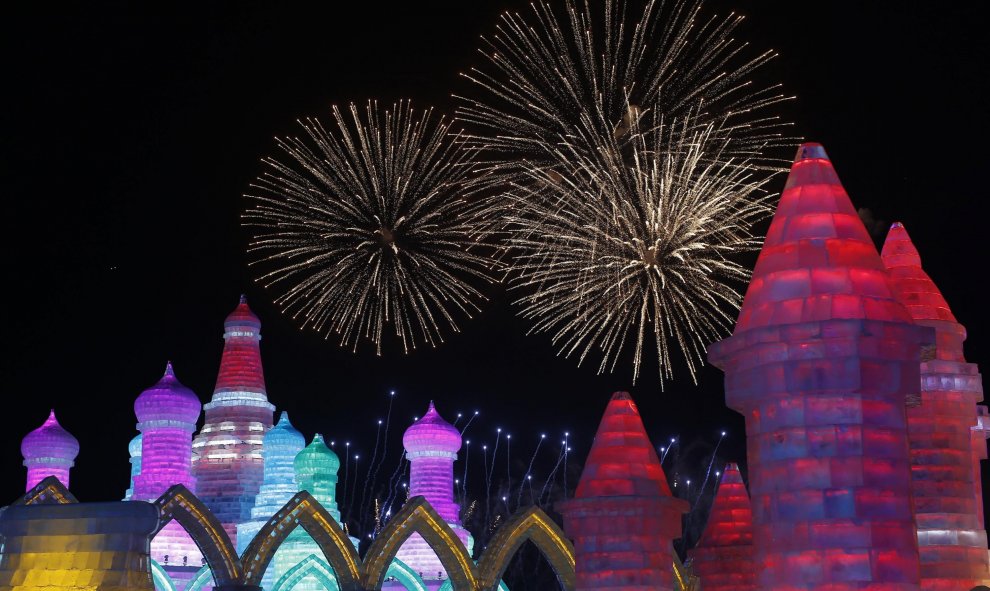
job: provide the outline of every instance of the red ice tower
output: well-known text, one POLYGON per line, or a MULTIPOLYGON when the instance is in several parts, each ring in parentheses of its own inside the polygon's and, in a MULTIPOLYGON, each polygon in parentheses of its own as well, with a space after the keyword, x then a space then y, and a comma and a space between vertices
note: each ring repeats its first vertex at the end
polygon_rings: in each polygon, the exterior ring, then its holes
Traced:
POLYGON ((681 515, 688 510, 687 502, 672 496, 657 454, 646 433, 636 405, 627 392, 614 393, 606 409, 581 476, 575 498, 560 507, 567 535, 574 540, 577 582, 576 591, 652 591, 673 589, 673 539, 681 536, 681 515))
POLYGON ((274 406, 268 402, 260 354, 260 321, 248 307, 245 296, 241 296, 240 303, 224 322, 224 346, 218 378, 211 402, 205 405, 205 424, 194 440, 193 475, 196 479, 198 496, 220 520, 236 548, 236 525, 251 520, 250 511, 263 480, 262 440, 264 435, 273 425, 274 406))
POLYGON ((882 251, 882 259, 890 274, 895 295, 905 306, 917 324, 934 328, 936 337, 935 356, 921 363, 921 398, 907 408, 912 480, 921 562, 921 588, 925 591, 953 591, 971 588, 989 581, 986 531, 983 524, 980 461, 988 456, 983 429, 974 429, 978 424, 977 403, 983 399, 982 382, 977 366, 966 362, 963 352, 966 330, 957 321, 939 290, 922 268, 920 257, 902 224, 896 222, 891 228, 882 251))
POLYGON ((730 462, 722 476, 704 533, 691 553, 694 574, 699 577, 704 591, 756 591, 753 537, 753 520, 750 500, 737 465, 730 462))
POLYGON ((820 144, 800 146, 756 266, 733 335, 710 348, 710 362, 724 370, 727 405, 745 415, 758 589, 765 591, 918 591, 919 555, 912 507, 905 402, 918 392, 921 347, 934 341, 931 329, 915 326, 905 307, 895 299, 882 261, 820 144))

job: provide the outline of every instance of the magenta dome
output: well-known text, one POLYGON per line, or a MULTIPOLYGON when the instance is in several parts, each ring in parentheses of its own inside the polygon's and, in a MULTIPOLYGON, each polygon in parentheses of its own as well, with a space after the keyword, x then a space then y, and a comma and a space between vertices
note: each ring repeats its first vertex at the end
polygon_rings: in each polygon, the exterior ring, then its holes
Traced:
POLYGON ((429 451, 455 453, 461 448, 462 439, 459 431, 439 415, 431 400, 426 414, 407 429, 403 436, 403 444, 407 452, 413 453, 429 451))
POLYGON ((225 318, 224 325, 225 330, 229 330, 235 327, 250 327, 257 331, 260 330, 261 324, 260 320, 248 306, 246 296, 242 294, 238 306, 225 318))
POLYGON ((48 418, 41 426, 27 434, 23 439, 21 445, 21 451, 23 458, 27 461, 32 459, 49 458, 67 461, 69 466, 78 454, 80 448, 78 440, 59 424, 52 409, 48 418))
POLYGON ((201 408, 201 402, 196 394, 190 389, 181 384, 175 375, 170 361, 161 379, 154 385, 144 391, 139 395, 134 404, 134 410, 138 421, 142 423, 154 421, 172 421, 195 424, 198 420, 201 408))

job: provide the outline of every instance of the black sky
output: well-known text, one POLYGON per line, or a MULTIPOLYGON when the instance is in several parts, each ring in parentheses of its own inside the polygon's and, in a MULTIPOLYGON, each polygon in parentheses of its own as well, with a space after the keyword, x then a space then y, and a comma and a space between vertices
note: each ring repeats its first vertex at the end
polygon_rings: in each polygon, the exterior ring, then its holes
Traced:
MULTIPOLYGON (((558 439, 565 429, 573 433, 575 454, 583 459, 610 392, 631 388, 656 444, 677 433, 692 449, 683 462, 699 475, 722 428, 730 433, 719 454, 723 461, 744 461, 743 420, 724 406, 721 372, 707 367, 696 388, 684 373, 662 393, 650 367, 634 388, 627 368, 606 377, 556 356, 546 337, 525 335, 526 324, 513 316, 505 294, 493 289, 491 306, 442 347, 403 358, 376 359, 368 347, 357 356, 296 327, 272 307, 269 294, 253 284, 244 253, 247 236, 240 226, 241 194, 260 170, 259 157, 273 152, 273 136, 293 131, 296 117, 327 114, 330 104, 406 98, 452 112, 451 92, 471 90, 457 75, 472 64, 479 34, 491 32, 500 10, 528 10, 526 1, 477 1, 456 3, 321 3, 317 6, 251 2, 128 7, 86 3, 22 8, 3 18, 2 130, 0 172, 4 211, 2 358, 0 370, 7 416, 1 440, 0 505, 14 499, 24 487, 18 441, 55 407, 62 424, 82 441, 72 488, 82 500, 116 500, 128 485, 127 442, 134 434, 133 399, 160 376, 167 358, 174 361, 178 377, 208 401, 222 348, 222 321, 244 290, 263 322, 263 351, 270 399, 309 436, 317 430, 369 453, 391 389, 398 392, 390 453, 397 458, 397 433, 434 398, 446 416, 482 410, 472 429, 475 440, 493 443, 497 426, 513 434, 513 452, 529 456, 540 431, 558 439)), ((740 11, 750 17, 740 33, 757 48, 774 48, 782 55, 766 72, 799 98, 784 110, 802 137, 823 142, 856 206, 869 208, 878 220, 905 222, 931 273, 969 333, 968 359, 989 367, 990 323, 985 314, 986 235, 987 37, 977 3, 894 3, 719 0, 707 3, 709 12, 740 11)))

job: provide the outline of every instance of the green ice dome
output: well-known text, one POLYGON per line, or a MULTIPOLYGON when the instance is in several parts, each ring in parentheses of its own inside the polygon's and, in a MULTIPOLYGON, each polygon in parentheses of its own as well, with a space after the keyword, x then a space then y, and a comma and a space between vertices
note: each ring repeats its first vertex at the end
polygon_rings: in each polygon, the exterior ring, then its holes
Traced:
POLYGON ((340 461, 337 455, 327 447, 321 434, 316 434, 311 443, 296 455, 294 461, 295 480, 299 490, 306 490, 311 494, 339 521, 339 514, 335 497, 340 461))

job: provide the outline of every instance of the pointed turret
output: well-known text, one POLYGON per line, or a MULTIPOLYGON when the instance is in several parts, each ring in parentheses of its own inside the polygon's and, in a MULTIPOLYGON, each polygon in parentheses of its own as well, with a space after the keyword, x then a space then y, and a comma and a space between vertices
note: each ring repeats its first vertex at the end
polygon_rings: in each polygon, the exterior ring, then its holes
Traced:
POLYGON ((977 404, 983 399, 982 382, 977 366, 966 362, 963 352, 966 330, 958 322, 938 288, 922 267, 921 258, 903 225, 896 222, 890 229, 882 251, 882 259, 889 272, 894 292, 918 325, 933 327, 936 337, 934 357, 921 363, 920 400, 907 409, 912 475, 912 485, 921 558, 921 590, 926 591, 944 591, 973 588, 990 580, 987 556, 987 536, 983 522, 980 460, 987 458, 986 432, 981 428, 977 404))
POLYGON ((236 546, 236 525, 251 520, 251 509, 264 478, 264 463, 262 457, 263 436, 272 427, 274 408, 268 401, 260 354, 260 321, 248 306, 246 297, 242 295, 237 306, 224 321, 224 347, 216 385, 211 401, 205 405, 205 424, 194 441, 193 473, 197 480, 199 498, 213 511, 236 546))
POLYGON ((731 462, 725 468, 702 536, 691 553, 694 574, 699 577, 706 591, 756 591, 753 537, 753 516, 750 500, 737 465, 731 462))
POLYGON ((21 449, 23 464, 27 469, 26 491, 31 489, 47 476, 55 476, 68 489, 70 470, 73 466, 80 449, 78 440, 60 425, 52 408, 48 417, 41 426, 27 434, 22 440, 21 449))
POLYGON ((709 361, 725 371, 726 404, 745 416, 753 513, 753 530, 758 589, 815 590, 866 589, 907 591, 918 588, 919 564, 911 498, 905 403, 917 395, 921 349, 934 341, 932 330, 916 326, 904 306, 894 297, 885 267, 821 144, 800 146, 756 266, 733 335, 709 348, 709 361))
POLYGON ((581 476, 575 498, 559 508, 564 517, 564 529, 574 542, 578 591, 610 591, 673 590, 673 539, 681 536, 681 517, 688 509, 688 503, 672 496, 657 454, 647 435, 636 405, 627 392, 616 392, 606 409, 581 476))

